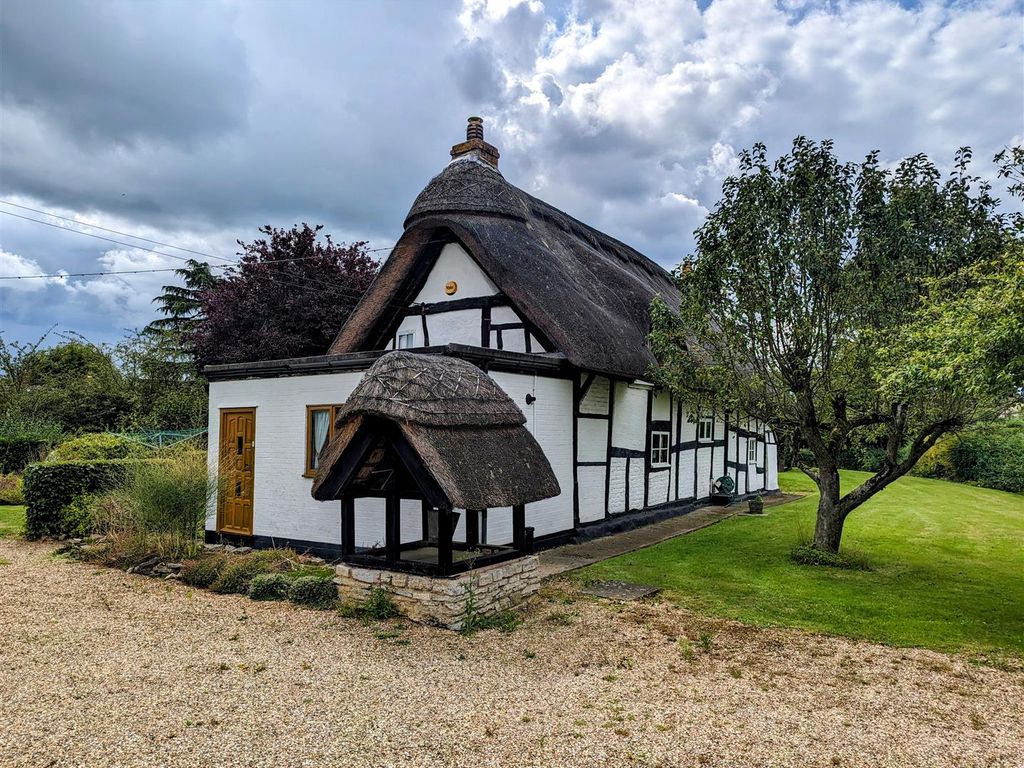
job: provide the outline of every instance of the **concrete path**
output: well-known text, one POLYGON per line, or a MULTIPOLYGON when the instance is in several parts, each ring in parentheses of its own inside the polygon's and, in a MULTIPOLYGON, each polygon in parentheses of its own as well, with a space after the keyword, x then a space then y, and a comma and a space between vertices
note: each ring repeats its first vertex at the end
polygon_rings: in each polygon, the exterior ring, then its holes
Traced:
MULTIPOLYGON (((748 505, 744 502, 725 507, 713 505, 704 506, 687 513, 632 530, 599 538, 579 544, 572 544, 545 550, 539 554, 539 571, 541 578, 547 578, 671 539, 706 527, 738 514, 746 514, 748 505)), ((771 507, 801 498, 801 494, 783 494, 765 499, 765 507, 771 507)))

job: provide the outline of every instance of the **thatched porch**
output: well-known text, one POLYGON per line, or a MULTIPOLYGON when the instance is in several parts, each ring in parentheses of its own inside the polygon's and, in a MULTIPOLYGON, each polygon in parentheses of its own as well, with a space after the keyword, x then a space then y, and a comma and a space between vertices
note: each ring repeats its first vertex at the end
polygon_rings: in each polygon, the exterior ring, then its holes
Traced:
POLYGON ((532 535, 525 525, 525 504, 559 494, 559 485, 542 450, 524 426, 526 417, 488 375, 469 363, 455 358, 396 352, 381 357, 369 370, 338 414, 334 439, 324 449, 312 493, 319 500, 340 499, 342 557, 346 562, 386 569, 440 575, 448 575, 526 554, 532 550, 532 535), (356 547, 356 500, 360 498, 384 498, 385 540, 382 546, 356 547), (510 541, 487 543, 486 529, 488 514, 510 514, 510 541), (408 505, 411 500, 419 500, 419 536, 409 537, 408 505), (460 519, 465 520, 458 536, 460 519))

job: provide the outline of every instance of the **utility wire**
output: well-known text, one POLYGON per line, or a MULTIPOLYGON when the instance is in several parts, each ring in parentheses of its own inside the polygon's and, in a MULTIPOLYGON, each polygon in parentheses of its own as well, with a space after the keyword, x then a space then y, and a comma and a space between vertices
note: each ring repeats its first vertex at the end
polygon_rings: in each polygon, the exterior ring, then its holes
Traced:
MULTIPOLYGON (((0 213, 52 227, 63 231, 91 237, 127 247, 152 253, 185 262, 191 260, 186 257, 170 254, 150 248, 79 230, 0 209, 0 213)), ((294 276, 308 281, 304 284, 299 284, 277 277, 268 277, 267 279, 280 285, 305 290, 317 284, 312 278, 306 278, 302 276, 294 276)), ((223 257, 199 253, 203 255, 229 262, 226 266, 238 266, 238 262, 232 261, 223 257)), ((345 287, 328 282, 327 284, 340 291, 347 289, 345 287)), ((316 257, 300 257, 296 260, 316 257)), ((46 276, 59 277, 59 274, 46 276)), ((16 278, 20 276, 9 276, 16 278)), ((3 279, 8 279, 5 275, 3 279)))
MULTIPOLYGON (((158 245, 209 258, 227 261, 232 261, 226 258, 156 240, 82 221, 35 208, 4 200, 0 200, 2 204, 30 211, 80 225, 158 245)), ((34 221, 36 219, 27 219, 34 221)), ((80 234, 89 234, 83 232, 80 234)))
MULTIPOLYGON (((228 262, 223 265, 214 265, 210 268, 227 268, 238 266, 239 262, 223 257, 120 231, 1 199, 0 203, 52 217, 75 224, 100 230, 208 258, 228 262)), ((156 250, 30 217, 0 209, 0 213, 28 221, 52 227, 63 231, 91 237, 127 247, 182 261, 189 261, 190 259, 156 250)), ((173 272, 178 270, 171 268, 158 268, 154 269, 120 270, 97 272, 58 273, 33 275, 14 275, 0 276, 0 280, 57 278, 173 272)), ((298 275, 292 275, 288 278, 306 281, 298 285, 278 276, 266 276, 267 280, 282 286, 306 290, 325 281, 298 275)), ((327 285, 350 298, 361 298, 366 292, 352 289, 347 286, 327 281, 327 285)), ((363 250, 369 252, 392 251, 394 246, 363 250)), ((303 261, 317 256, 291 258, 287 261, 303 261)), ((407 305, 396 302, 386 302, 386 305, 403 307, 407 305)), ((424 245, 447 241, 442 239, 425 241, 424 245)))
MULTIPOLYGON (((109 228, 24 205, 0 199, 0 203, 59 219, 80 225, 123 236, 206 257, 228 261, 232 260, 225 257, 215 255, 140 236, 109 228)), ((367 252, 391 251, 393 247, 380 247, 378 248, 363 249, 367 252)), ((21 217, 31 221, 39 221, 26 217, 21 217)), ((47 224, 49 222, 37 222, 47 224)))
MULTIPOLYGON (((83 272, 64 272, 48 274, 24 275, 6 275, 0 276, 0 280, 15 280, 49 278, 58 278, 115 275, 169 272, 177 272, 179 268, 155 268, 153 269, 119 270, 111 271, 83 272)), ((228 265, 212 265, 210 269, 224 269, 229 268, 228 265)))

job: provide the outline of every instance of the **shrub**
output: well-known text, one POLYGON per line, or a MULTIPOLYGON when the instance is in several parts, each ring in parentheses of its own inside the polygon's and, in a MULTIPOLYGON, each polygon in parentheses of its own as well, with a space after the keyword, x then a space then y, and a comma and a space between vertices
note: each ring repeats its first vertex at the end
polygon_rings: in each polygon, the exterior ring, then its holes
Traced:
POLYGON ((17 505, 24 504, 23 485, 23 479, 14 473, 8 474, 0 474, 0 504, 5 505, 17 505))
POLYGON ((96 433, 83 435, 64 442, 52 451, 47 458, 50 462, 111 460, 116 459, 144 458, 152 453, 151 449, 137 441, 110 433, 96 433))
POLYGON ((14 435, 12 436, 0 436, 0 473, 6 474, 22 472, 29 464, 39 461, 44 457, 51 443, 49 439, 32 435, 14 435))
POLYGON ((327 578, 312 576, 300 576, 292 581, 288 595, 289 600, 296 603, 322 609, 332 607, 337 601, 337 589, 331 578, 327 578))
POLYGON ((26 470, 24 477, 24 496, 28 507, 26 517, 26 537, 34 538, 67 534, 64 516, 64 509, 77 498, 85 494, 94 494, 112 490, 122 484, 132 468, 140 462, 129 460, 107 460, 103 461, 80 461, 31 464, 26 470))
POLYGON ((983 425, 961 435, 950 435, 939 442, 925 455, 914 469, 913 474, 921 476, 942 478, 1011 492, 1024 493, 1024 421, 1012 420, 983 425))
POLYGON ((181 576, 185 583, 198 588, 207 588, 217 581, 221 574, 228 564, 228 556, 216 554, 202 557, 182 563, 181 576))
POLYGON ((290 583, 287 577, 279 573, 266 573, 256 575, 251 581, 247 595, 254 600, 282 600, 288 598, 290 583))
POLYGON ((63 512, 63 531, 65 535, 79 537, 86 535, 92 531, 92 509, 97 499, 96 494, 83 494, 74 498, 65 508, 63 512))
POLYGON ((212 591, 224 594, 248 594, 253 579, 262 574, 270 573, 272 569, 271 562, 266 558, 246 555, 242 556, 228 556, 226 562, 218 577, 209 587, 212 591))
POLYGON ((791 550, 790 556, 793 561, 801 565, 820 566, 851 570, 871 570, 867 560, 862 554, 850 551, 845 551, 838 553, 832 553, 816 549, 808 545, 799 545, 791 550))

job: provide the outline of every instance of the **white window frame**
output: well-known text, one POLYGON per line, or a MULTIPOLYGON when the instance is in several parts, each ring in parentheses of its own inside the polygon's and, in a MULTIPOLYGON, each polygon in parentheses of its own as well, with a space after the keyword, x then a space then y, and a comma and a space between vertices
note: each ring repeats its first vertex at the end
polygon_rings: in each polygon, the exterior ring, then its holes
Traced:
POLYGON ((757 464, 758 459, 757 454, 757 440, 753 438, 747 438, 747 460, 748 464, 757 464))
POLYGON ((652 467, 665 467, 670 465, 670 449, 671 437, 669 431, 651 431, 651 448, 650 461, 652 467), (658 445, 659 442, 663 442, 663 445, 658 445))
POLYGON ((697 439, 701 442, 711 442, 714 438, 714 416, 699 416, 697 422, 697 439))
POLYGON ((396 334, 396 349, 408 349, 416 346, 416 335, 414 330, 402 331, 396 334), (403 345, 403 339, 408 339, 408 343, 403 345))

